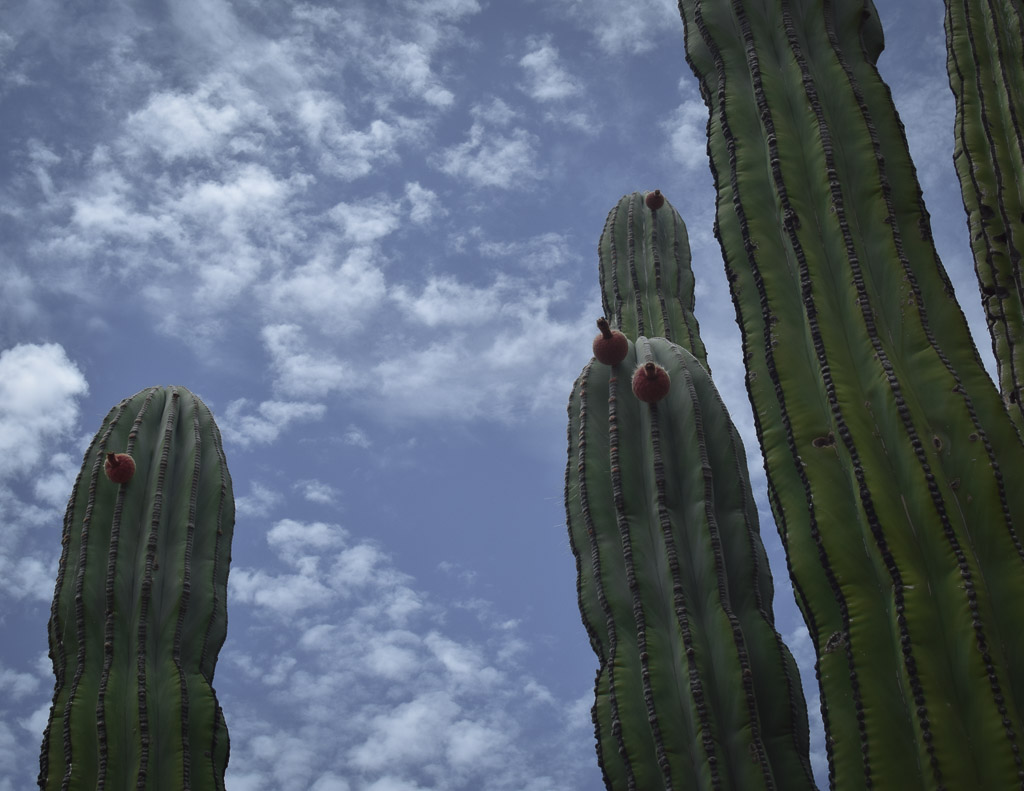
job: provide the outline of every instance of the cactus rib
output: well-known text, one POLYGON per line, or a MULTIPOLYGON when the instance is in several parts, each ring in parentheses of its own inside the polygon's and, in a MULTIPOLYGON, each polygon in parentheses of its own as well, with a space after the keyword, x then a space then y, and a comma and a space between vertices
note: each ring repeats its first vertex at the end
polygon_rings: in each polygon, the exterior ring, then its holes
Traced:
POLYGON ((1019 430, 1024 426, 1024 391, 1024 278, 1020 269, 1024 247, 1024 186, 1019 175, 1024 171, 1024 17, 1021 0, 946 0, 947 71, 956 102, 954 162, 959 176, 978 281, 996 360, 1000 389, 1019 430))

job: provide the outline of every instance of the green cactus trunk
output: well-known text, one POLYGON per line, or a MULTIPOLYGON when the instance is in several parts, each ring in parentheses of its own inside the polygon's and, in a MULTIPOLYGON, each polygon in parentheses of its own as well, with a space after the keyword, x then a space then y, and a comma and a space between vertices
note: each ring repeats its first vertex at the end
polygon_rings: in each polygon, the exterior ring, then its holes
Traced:
POLYGON ((1024 277, 1020 268, 1024 246, 1024 40, 1024 5, 1018 0, 946 0, 947 70, 956 102, 956 146, 954 158, 960 181, 982 299, 998 367, 999 386, 1012 417, 1020 428, 1024 427, 1024 277))
POLYGON ((1024 468, 1024 450, 999 395, 986 375, 938 258, 900 121, 874 65, 883 45, 879 20, 868 0, 681 1, 688 57, 710 110, 709 147, 717 192, 717 227, 742 335, 748 388, 769 481, 769 493, 798 599, 815 646, 832 788, 957 789, 1022 787, 1021 745, 1024 705, 1024 550, 1013 521, 1024 518, 1024 489, 1014 479, 1024 468))
POLYGON ((223 789, 229 737, 212 685, 217 656, 226 636, 226 590, 234 520, 232 487, 217 427, 209 410, 196 396, 180 386, 146 389, 112 408, 88 449, 65 515, 62 549, 49 627, 50 654, 56 680, 49 721, 43 738, 39 787, 48 791, 85 789, 167 791, 223 789), (125 485, 112 482, 104 473, 104 461, 111 452, 128 453, 136 463, 135 475, 125 485))
POLYGON ((601 278, 607 312, 635 339, 624 362, 612 367, 592 360, 577 381, 569 403, 569 451, 565 495, 570 542, 577 562, 580 611, 599 662, 593 712, 599 762, 608 789, 813 789, 808 756, 808 725, 798 670, 773 625, 773 587, 748 481, 743 446, 705 367, 689 350, 664 339, 636 335, 641 326, 655 327, 704 353, 692 312, 693 282, 684 225, 670 204, 650 213, 638 192, 624 197, 609 216, 600 245, 601 278), (651 361, 663 366, 671 378, 669 395, 655 404, 642 403, 633 393, 630 378, 637 364, 651 361))

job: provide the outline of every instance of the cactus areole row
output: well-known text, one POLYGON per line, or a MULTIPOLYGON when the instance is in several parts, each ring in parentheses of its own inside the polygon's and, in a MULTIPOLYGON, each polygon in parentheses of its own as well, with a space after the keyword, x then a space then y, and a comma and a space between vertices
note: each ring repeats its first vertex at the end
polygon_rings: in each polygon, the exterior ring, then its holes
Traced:
POLYGON ((39 787, 45 791, 77 791, 87 789, 151 791, 222 791, 228 756, 228 733, 212 684, 217 657, 226 635, 226 590, 234 520, 232 487, 217 427, 209 410, 195 395, 182 387, 157 387, 143 391, 113 407, 90 445, 67 508, 57 580, 49 626, 50 655, 56 680, 52 706, 42 745, 39 787))

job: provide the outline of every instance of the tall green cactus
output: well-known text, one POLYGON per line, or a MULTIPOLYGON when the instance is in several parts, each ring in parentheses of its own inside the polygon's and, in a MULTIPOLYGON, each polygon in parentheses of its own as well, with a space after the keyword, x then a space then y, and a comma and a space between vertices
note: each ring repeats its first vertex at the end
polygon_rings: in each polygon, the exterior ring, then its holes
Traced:
POLYGON ((1024 548, 1016 524, 1024 524, 1023 447, 1001 399, 986 374, 937 255, 901 124, 874 63, 882 48, 881 26, 870 0, 681 0, 688 57, 710 110, 709 147, 718 196, 716 222, 742 335, 748 387, 768 476, 770 498, 798 599, 815 646, 832 788, 1006 789, 1024 787, 1021 751, 1024 726, 1024 548))
POLYGON ((960 181, 980 289, 997 362, 1000 389, 1018 428, 1024 428, 1024 278, 1021 267, 1024 250, 1024 44, 1024 4, 1019 0, 946 0, 947 71, 956 102, 956 146, 954 158, 960 181))
POLYGON ((49 646, 56 681, 49 721, 43 738, 39 787, 47 791, 88 789, 166 791, 223 789, 228 755, 228 730, 211 684, 218 654, 226 635, 226 589, 234 520, 232 487, 219 432, 209 409, 196 396, 180 386, 147 389, 113 407, 89 447, 66 512, 61 555, 49 627, 49 646), (136 471, 127 483, 115 483, 104 474, 105 461, 115 452, 131 456, 136 471))
POLYGON ((693 299, 688 246, 682 221, 669 204, 652 213, 645 208, 643 194, 625 196, 609 216, 599 250, 606 311, 621 320, 635 339, 622 363, 611 366, 592 360, 575 384, 569 406, 569 450, 565 497, 570 541, 577 562, 580 611, 599 663, 593 712, 599 760, 608 789, 813 789, 808 756, 808 723, 796 664, 773 627, 773 589, 748 480, 742 443, 706 370, 690 350, 664 339, 634 334, 643 321, 703 350, 691 311, 693 299), (629 386, 633 369, 647 361, 662 365, 670 377, 670 393, 656 404, 641 403, 629 386), (669 299, 683 310, 659 326, 669 299))

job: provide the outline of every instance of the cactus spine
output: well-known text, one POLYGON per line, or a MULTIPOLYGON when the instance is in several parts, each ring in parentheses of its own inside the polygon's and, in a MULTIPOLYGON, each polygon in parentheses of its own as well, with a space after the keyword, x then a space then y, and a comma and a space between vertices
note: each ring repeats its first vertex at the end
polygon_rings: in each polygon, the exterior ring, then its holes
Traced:
POLYGON ((956 102, 956 144, 954 159, 960 180, 978 281, 998 368, 999 385, 1012 417, 1020 428, 1024 427, 1024 406, 1021 402, 1024 385, 1024 278, 1020 269, 1024 248, 1024 86, 1024 5, 1018 0, 946 0, 947 71, 956 102))
POLYGON ((39 787, 47 791, 85 789, 169 791, 223 789, 229 747, 226 725, 211 684, 217 657, 226 635, 226 588, 234 519, 232 488, 218 429, 209 410, 195 395, 181 387, 158 387, 143 391, 113 407, 88 449, 66 511, 59 568, 49 627, 50 654, 56 679, 53 702, 42 745, 39 787), (136 472, 126 484, 113 483, 102 471, 110 453, 124 451, 135 460, 136 472))
POLYGON ((814 788, 808 758, 808 730, 804 701, 794 661, 773 627, 773 588, 748 481, 742 444, 706 369, 690 350, 668 340, 636 334, 640 326, 657 327, 704 352, 692 313, 692 280, 684 225, 670 204, 653 213, 644 208, 642 193, 623 198, 609 216, 600 245, 601 277, 607 311, 634 340, 623 363, 611 367, 592 360, 577 380, 569 404, 569 457, 566 474, 566 506, 570 540, 577 563, 580 612, 599 662, 593 712, 599 760, 608 789, 703 788, 739 789, 814 788), (653 404, 642 403, 629 388, 634 368, 649 361, 662 366, 670 376, 669 395, 653 404), (668 304, 680 309, 674 318, 665 319, 668 304))
POLYGON ((881 27, 870 0, 723 2, 681 0, 688 57, 710 110, 709 147, 718 196, 716 224, 743 339, 748 386, 769 481, 769 493, 800 605, 816 648, 831 788, 1023 788, 1020 751, 1024 708, 1024 607, 1024 548, 1014 522, 1024 518, 1024 490, 1006 477, 1024 469, 1024 453, 1013 424, 984 370, 937 256, 901 125, 874 63, 882 47, 881 27))

